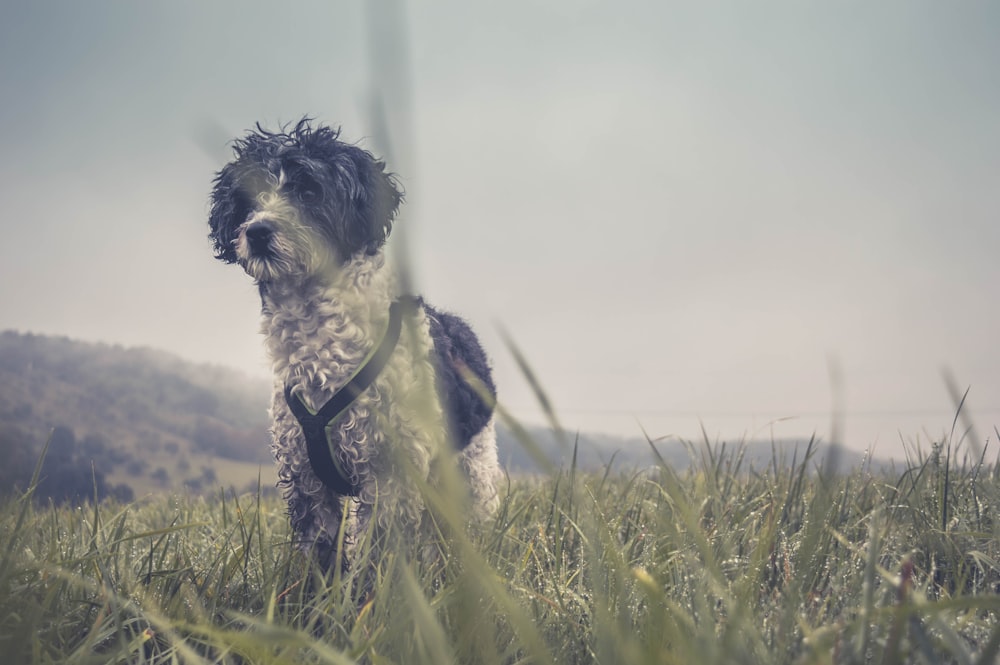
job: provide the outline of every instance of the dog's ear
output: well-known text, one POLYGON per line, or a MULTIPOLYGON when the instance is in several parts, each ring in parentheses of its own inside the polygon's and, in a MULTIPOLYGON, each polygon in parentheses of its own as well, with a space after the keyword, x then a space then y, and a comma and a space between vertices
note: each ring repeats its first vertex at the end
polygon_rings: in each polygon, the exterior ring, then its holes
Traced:
POLYGON ((209 221, 210 230, 209 237, 213 244, 216 258, 228 263, 236 263, 237 257, 234 246, 238 228, 249 212, 249 203, 235 176, 233 164, 229 164, 220 171, 214 180, 209 221))
POLYGON ((353 147, 340 156, 335 165, 341 182, 345 184, 346 200, 344 204, 345 217, 342 223, 340 243, 350 255, 362 251, 368 254, 374 254, 384 245, 390 233, 395 215, 403 196, 393 176, 385 171, 385 165, 366 151, 353 147))

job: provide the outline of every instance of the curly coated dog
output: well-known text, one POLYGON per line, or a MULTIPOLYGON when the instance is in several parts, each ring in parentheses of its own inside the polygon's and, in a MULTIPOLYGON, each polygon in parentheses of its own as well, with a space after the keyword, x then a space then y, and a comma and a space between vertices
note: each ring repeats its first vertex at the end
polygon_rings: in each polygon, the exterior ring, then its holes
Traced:
POLYGON ((217 259, 238 264, 257 282, 262 304, 262 328, 273 369, 272 450, 278 465, 278 485, 287 505, 298 544, 329 568, 339 559, 338 536, 344 519, 347 543, 355 542, 368 528, 401 527, 403 533, 415 533, 427 516, 421 486, 440 482, 442 461, 456 460, 467 481, 473 521, 486 518, 497 509, 499 468, 493 414, 495 390, 487 357, 473 332, 461 318, 433 308, 421 299, 403 293, 383 251, 402 195, 383 163, 367 151, 339 139, 339 131, 306 119, 270 132, 259 126, 234 142, 234 159, 215 175, 209 223, 217 259))

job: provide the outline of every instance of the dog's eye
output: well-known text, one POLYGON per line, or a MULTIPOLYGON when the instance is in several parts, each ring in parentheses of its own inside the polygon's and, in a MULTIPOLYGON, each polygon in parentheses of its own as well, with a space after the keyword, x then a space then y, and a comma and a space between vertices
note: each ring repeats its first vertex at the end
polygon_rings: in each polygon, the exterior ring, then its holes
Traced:
POLYGON ((322 189, 317 182, 309 178, 305 178, 296 183, 295 188, 296 194, 303 203, 314 203, 322 199, 322 189))

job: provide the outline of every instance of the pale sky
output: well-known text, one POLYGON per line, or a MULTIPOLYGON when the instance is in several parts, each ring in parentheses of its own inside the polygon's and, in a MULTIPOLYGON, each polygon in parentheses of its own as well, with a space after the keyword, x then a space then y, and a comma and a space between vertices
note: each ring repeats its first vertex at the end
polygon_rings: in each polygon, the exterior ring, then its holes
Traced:
MULTIPOLYGON (((979 439, 995 449, 1000 420, 1000 4, 928 2, 469 2, 408 2, 408 39, 399 50, 376 45, 377 54, 407 53, 412 86, 411 152, 392 165, 409 193, 403 219, 420 290, 433 304, 466 314, 490 348, 503 401, 529 423, 541 416, 498 331, 502 326, 523 350, 569 429, 699 438, 702 426, 712 440, 830 435, 835 391, 845 404, 844 442, 888 456, 904 441, 938 437, 950 427, 954 408, 941 375, 946 367, 968 396, 979 439), (842 390, 832 389, 831 358, 842 376, 842 390)), ((227 155, 226 142, 259 121, 271 126, 310 114, 374 150, 367 103, 374 87, 363 4, 356 2, 64 2, 4 2, 0 11, 0 282, 0 328, 160 348, 196 361, 220 363, 265 376, 267 368, 257 327, 259 300, 248 276, 213 259, 206 235, 210 180, 227 155)))

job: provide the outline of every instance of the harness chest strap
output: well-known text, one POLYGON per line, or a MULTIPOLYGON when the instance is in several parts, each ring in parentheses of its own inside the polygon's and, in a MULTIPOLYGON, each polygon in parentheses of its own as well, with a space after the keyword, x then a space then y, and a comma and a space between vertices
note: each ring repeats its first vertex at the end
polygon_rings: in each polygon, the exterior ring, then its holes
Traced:
POLYGON ((418 301, 412 297, 402 297, 391 304, 389 311, 389 323, 381 341, 349 381, 334 394, 316 413, 303 403, 300 396, 292 393, 292 388, 286 385, 284 393, 286 402, 301 427, 305 438, 310 465, 317 476, 328 488, 340 495, 357 496, 359 488, 346 477, 337 461, 333 451, 335 447, 329 436, 329 430, 354 401, 370 387, 387 363, 400 338, 403 310, 414 311, 418 301))

